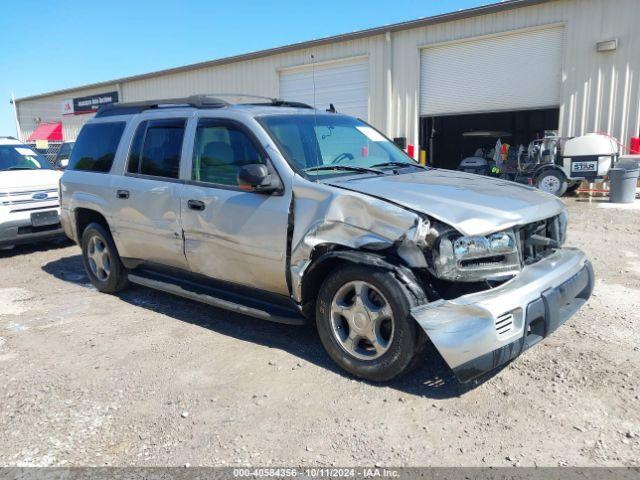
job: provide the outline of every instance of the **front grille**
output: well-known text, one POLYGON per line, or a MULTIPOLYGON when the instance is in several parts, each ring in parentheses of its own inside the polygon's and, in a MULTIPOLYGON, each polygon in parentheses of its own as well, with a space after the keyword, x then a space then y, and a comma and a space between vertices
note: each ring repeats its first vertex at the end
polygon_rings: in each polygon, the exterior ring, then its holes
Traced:
POLYGON ((58 193, 57 189, 43 189, 39 190, 15 192, 0 193, 0 204, 5 206, 10 207, 10 211, 19 211, 36 209, 41 208, 50 208, 51 205, 42 206, 44 204, 58 201, 58 193), (33 198, 35 196, 46 196, 43 198, 33 198))
POLYGON ((529 265, 535 263, 554 252, 562 244, 560 220, 558 215, 551 218, 528 224, 520 228, 518 232, 520 245, 521 258, 524 265, 529 265))

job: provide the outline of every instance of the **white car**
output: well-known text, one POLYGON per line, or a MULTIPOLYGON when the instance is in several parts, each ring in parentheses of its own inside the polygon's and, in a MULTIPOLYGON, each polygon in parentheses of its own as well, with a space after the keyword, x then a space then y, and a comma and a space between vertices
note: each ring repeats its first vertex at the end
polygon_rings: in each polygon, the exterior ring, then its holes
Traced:
POLYGON ((59 198, 58 189, 61 172, 55 170, 40 154, 12 137, 0 137, 0 250, 10 249, 17 244, 32 242, 63 235, 60 219, 59 198))

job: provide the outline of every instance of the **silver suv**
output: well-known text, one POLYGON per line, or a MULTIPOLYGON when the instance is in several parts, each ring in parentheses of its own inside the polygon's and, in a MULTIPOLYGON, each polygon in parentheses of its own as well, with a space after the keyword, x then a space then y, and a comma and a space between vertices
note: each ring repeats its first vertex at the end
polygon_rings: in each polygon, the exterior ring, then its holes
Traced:
POLYGON ((458 172, 427 168, 415 162, 372 126, 352 117, 279 100, 234 105, 204 95, 188 98, 103 107, 80 133, 61 183, 62 224, 68 236, 80 244, 87 275, 98 290, 114 294, 131 282, 259 318, 292 324, 315 321, 322 343, 333 360, 351 374, 373 381, 389 381, 419 361, 424 346, 432 343, 462 383, 506 363, 559 327, 590 297, 594 280, 591 264, 580 250, 563 247, 568 217, 564 204, 556 197, 519 184, 458 172))

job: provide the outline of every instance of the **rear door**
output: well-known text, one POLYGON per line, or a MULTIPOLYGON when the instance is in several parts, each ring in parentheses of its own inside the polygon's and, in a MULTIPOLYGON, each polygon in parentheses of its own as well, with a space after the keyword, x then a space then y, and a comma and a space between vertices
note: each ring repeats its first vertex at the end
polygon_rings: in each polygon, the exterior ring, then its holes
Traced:
POLYGON ((191 167, 181 198, 182 223, 185 239, 185 250, 189 266, 192 271, 213 278, 280 294, 288 294, 286 279, 286 254, 288 215, 291 197, 290 189, 285 189, 282 193, 269 194, 245 191, 239 188, 236 178, 239 168, 244 164, 266 164, 273 175, 277 175, 264 150, 251 132, 241 123, 228 119, 200 118, 196 128, 191 167))
POLYGON ((113 181, 115 200, 114 219, 121 256, 133 258, 180 268, 187 268, 180 221, 180 197, 182 185, 179 175, 187 118, 186 117, 151 119, 141 121, 136 128, 126 162, 124 176, 115 176, 113 181))

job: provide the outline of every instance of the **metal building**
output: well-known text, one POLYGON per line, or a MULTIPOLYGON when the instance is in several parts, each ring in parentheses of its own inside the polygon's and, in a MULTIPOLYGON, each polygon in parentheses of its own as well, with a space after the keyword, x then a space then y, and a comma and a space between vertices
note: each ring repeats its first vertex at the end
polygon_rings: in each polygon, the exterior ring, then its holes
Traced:
POLYGON ((640 24, 640 3, 636 0, 513 0, 447 14, 181 67, 23 98, 16 101, 21 136, 27 139, 42 122, 62 122, 64 139, 73 139, 98 105, 110 101, 129 101, 186 96, 197 93, 241 92, 313 103, 314 75, 316 106, 326 108, 331 102, 340 111, 364 118, 390 137, 406 137, 407 143, 427 152, 430 162, 444 167, 458 161, 466 147, 464 133, 484 129, 510 132, 513 144, 527 141, 547 130, 557 130, 562 137, 594 132, 607 132, 625 143, 640 132, 640 35, 633 34, 640 24))

